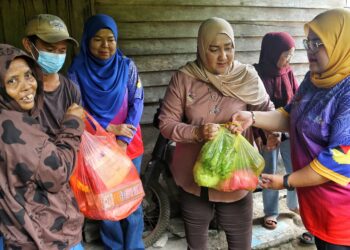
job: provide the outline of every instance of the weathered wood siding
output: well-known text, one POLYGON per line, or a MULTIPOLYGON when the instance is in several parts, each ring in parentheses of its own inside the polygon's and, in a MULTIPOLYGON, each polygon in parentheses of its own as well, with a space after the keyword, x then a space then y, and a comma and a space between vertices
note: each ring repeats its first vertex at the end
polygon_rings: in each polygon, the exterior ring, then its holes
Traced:
MULTIPOLYGON (((304 37, 303 24, 325 9, 339 7, 350 6, 349 0, 254 0, 0 0, 0 42, 13 44, 20 47, 26 22, 33 16, 40 13, 48 13, 60 16, 66 23, 73 37, 80 41, 84 22, 92 13, 104 13, 113 16, 117 22, 120 32, 119 44, 124 53, 134 59, 140 72, 145 89, 145 110, 142 120, 143 124, 150 123, 156 108, 158 99, 163 97, 167 85, 173 72, 188 61, 195 59, 197 30, 201 22, 209 17, 216 16, 227 19, 234 27, 236 42, 236 58, 245 63, 256 63, 258 60, 262 36, 267 32, 276 31, 288 31, 296 40, 296 51, 292 64, 299 80, 301 80, 308 68, 306 54, 302 46, 302 41, 304 37)), ((65 69, 68 67, 73 55, 72 50, 67 57, 65 69)))
POLYGON ((173 72, 188 61, 195 59, 196 47, 196 38, 199 25, 204 20, 213 16, 221 17, 227 20, 233 25, 236 41, 236 58, 245 63, 254 63, 258 61, 262 36, 267 32, 276 31, 288 31, 296 40, 296 53, 292 60, 292 64, 299 80, 301 80, 308 68, 306 54, 301 42, 304 37, 303 24, 326 9, 347 6, 347 0, 297 0, 293 1, 279 0, 175 0, 95 0, 94 6, 96 13, 104 13, 113 16, 117 22, 120 31, 119 44, 124 53, 134 59, 140 72, 145 89, 145 109, 142 122, 147 123, 151 122, 157 104, 157 100, 163 96, 167 85, 173 72))
MULTIPOLYGON (((38 14, 45 13, 56 15, 60 17, 66 24, 71 35, 79 41, 82 33, 85 20, 93 13, 93 0, 0 0, 0 43, 8 43, 23 49, 21 40, 24 36, 25 26, 28 21, 34 16, 38 14)), ((73 56, 73 51, 69 51, 64 69, 68 68, 73 56)), ((76 53, 78 50, 76 47, 76 53)))

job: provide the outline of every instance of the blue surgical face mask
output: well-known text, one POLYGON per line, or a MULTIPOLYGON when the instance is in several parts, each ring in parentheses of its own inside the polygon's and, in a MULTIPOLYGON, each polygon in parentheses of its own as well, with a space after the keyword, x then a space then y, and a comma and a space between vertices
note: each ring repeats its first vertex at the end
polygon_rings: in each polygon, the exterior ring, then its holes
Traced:
POLYGON ((43 51, 39 51, 33 44, 33 47, 37 50, 38 54, 38 56, 37 61, 41 68, 44 73, 49 74, 57 73, 62 67, 65 61, 66 55, 67 54, 60 54, 43 51))

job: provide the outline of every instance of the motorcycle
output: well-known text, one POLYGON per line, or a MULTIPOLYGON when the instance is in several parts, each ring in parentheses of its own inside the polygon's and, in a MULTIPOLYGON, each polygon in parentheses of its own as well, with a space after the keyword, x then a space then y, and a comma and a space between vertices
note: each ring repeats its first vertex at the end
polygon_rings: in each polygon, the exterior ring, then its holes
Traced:
MULTIPOLYGON (((145 196, 142 203, 144 218, 144 225, 143 240, 146 247, 152 246, 167 230, 169 223, 170 217, 175 214, 178 207, 177 203, 178 189, 173 179, 169 168, 171 161, 172 153, 175 147, 174 142, 163 137, 161 133, 159 134, 151 155, 151 159, 146 165, 141 177, 145 192, 145 196)), ((153 120, 153 126, 159 129, 159 122, 158 118, 160 111, 162 100, 159 100, 159 106, 153 120)))

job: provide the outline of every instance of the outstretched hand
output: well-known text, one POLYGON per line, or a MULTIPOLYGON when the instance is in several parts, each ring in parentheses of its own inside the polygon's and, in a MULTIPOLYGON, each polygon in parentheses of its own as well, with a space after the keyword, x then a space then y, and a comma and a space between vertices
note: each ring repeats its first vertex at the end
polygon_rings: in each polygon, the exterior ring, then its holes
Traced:
POLYGON ((240 111, 233 114, 232 118, 232 122, 240 124, 240 126, 232 127, 232 130, 230 131, 237 132, 241 132, 245 130, 251 126, 253 122, 251 112, 247 111, 240 111))
POLYGON ((225 125, 225 126, 232 134, 237 133, 241 133, 243 130, 240 124, 236 122, 231 122, 226 124, 225 125))
POLYGON ((260 186, 265 189, 270 189, 279 190, 284 188, 283 185, 283 176, 281 175, 263 174, 262 174, 260 179, 259 182, 259 186, 260 186))

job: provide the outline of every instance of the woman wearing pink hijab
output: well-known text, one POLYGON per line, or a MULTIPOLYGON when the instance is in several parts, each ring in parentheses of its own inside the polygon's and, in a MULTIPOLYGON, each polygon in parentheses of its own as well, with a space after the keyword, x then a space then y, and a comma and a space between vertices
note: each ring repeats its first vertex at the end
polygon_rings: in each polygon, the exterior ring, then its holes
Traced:
MULTIPOLYGON (((275 106, 275 108, 284 107, 293 97, 298 87, 298 83, 289 64, 289 62, 294 53, 295 47, 295 42, 291 35, 285 32, 272 32, 266 34, 263 38, 261 48, 259 63, 254 65, 265 86, 266 90, 275 106)), ((278 155, 281 154, 286 172, 291 174, 292 170, 290 151, 289 133, 283 133, 276 138, 278 141, 278 147, 274 149, 267 149, 266 145, 267 139, 262 130, 255 130, 256 139, 259 143, 261 152, 265 160, 265 166, 264 173, 275 174, 277 170, 278 159, 278 155)), ((276 190, 263 189, 263 193, 264 215, 263 226, 269 229, 275 229, 277 225, 279 192, 276 190)), ((290 210, 298 212, 298 202, 295 190, 287 192, 287 205, 290 210)))

